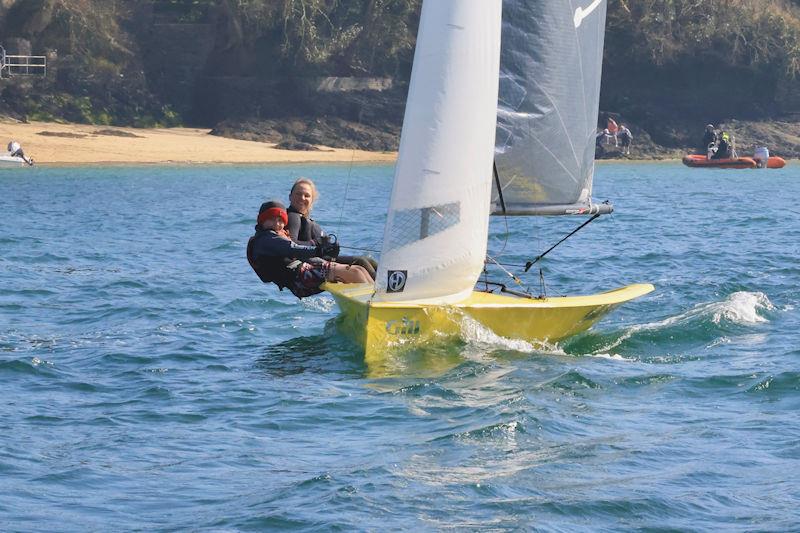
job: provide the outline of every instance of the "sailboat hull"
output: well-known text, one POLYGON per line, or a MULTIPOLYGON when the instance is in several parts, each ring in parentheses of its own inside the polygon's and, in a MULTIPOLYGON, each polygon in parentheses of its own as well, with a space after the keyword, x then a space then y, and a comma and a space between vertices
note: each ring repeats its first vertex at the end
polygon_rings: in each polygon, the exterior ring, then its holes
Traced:
POLYGON ((471 321, 501 337, 532 342, 556 342, 586 330, 618 305, 655 290, 652 284, 637 284, 594 295, 533 299, 474 291, 465 301, 447 305, 433 305, 422 302, 371 302, 374 288, 371 284, 348 284, 328 283, 323 286, 335 299, 341 310, 340 329, 364 347, 367 364, 378 362, 385 353, 393 348, 459 335, 471 321))

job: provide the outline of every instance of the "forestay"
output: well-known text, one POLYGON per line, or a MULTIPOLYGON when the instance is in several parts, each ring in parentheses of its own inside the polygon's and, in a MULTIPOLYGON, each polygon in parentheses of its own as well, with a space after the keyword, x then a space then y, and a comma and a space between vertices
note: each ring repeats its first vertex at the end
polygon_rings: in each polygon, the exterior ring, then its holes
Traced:
POLYGON ((502 195, 493 187, 493 214, 534 215, 584 214, 612 211, 610 204, 593 204, 591 196, 594 165, 595 137, 598 115, 606 10, 606 0, 505 0, 502 31, 503 36, 496 145, 496 164, 502 195))
POLYGON ((376 285, 375 299, 379 301, 425 300, 434 303, 446 303, 460 300, 469 295, 483 268, 486 249, 498 91, 501 21, 501 0, 426 0, 423 5, 394 181, 376 285))

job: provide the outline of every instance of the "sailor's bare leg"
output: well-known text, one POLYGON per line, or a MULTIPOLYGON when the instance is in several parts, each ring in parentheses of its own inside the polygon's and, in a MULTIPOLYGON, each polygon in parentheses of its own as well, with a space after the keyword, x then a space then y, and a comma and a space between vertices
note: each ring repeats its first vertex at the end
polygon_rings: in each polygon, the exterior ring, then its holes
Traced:
POLYGON ((367 271, 362 267, 355 265, 345 265, 334 262, 331 262, 328 277, 328 281, 332 281, 344 283, 369 283, 373 281, 367 271))

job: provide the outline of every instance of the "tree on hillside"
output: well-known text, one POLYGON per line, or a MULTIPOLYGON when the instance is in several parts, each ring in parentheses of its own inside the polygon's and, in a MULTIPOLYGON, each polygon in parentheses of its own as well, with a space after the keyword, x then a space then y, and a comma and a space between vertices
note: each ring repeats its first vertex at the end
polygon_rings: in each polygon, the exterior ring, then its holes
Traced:
POLYGON ((694 0, 617 0, 610 2, 608 10, 606 59, 612 63, 627 62, 634 64, 668 65, 684 61, 759 68, 775 66, 786 76, 795 77, 800 71, 800 7, 800 0, 793 0, 795 7, 780 0, 720 0, 716 2, 699 2, 694 0))
POLYGON ((378 73, 395 72, 400 64, 409 61, 416 29, 420 0, 282 0, 278 2, 263 0, 236 0, 236 7, 252 40, 280 33, 284 57, 296 68, 334 70, 337 74, 378 73))

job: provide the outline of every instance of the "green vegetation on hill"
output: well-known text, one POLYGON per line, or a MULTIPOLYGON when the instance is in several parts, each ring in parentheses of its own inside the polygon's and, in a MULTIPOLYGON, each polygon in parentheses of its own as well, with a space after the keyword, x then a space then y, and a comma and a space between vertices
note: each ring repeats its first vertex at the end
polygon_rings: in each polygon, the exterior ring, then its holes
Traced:
MULTIPOLYGON (((332 117, 397 132, 411 62, 421 0, 3 0, 0 4, 0 42, 11 52, 49 54, 48 79, 0 81, 0 103, 4 112, 28 117, 108 124, 144 126, 186 124, 211 126, 226 120, 226 132, 239 121, 264 121, 270 124, 290 117, 332 117), (327 95, 317 92, 314 80, 325 76, 391 78, 394 88, 383 92, 327 95)), ((609 0, 603 88, 600 107, 634 125, 640 133, 668 150, 688 146, 704 123, 738 119, 790 118, 800 110, 800 0, 719 0, 713 3, 694 0, 609 0)))
POLYGON ((800 10, 794 5, 782 0, 722 0, 715 2, 699 2, 695 0, 619 0, 611 2, 607 24, 608 62, 628 61, 634 64, 675 65, 700 62, 727 67, 745 67, 768 71, 774 76, 794 78, 800 73, 800 10))

